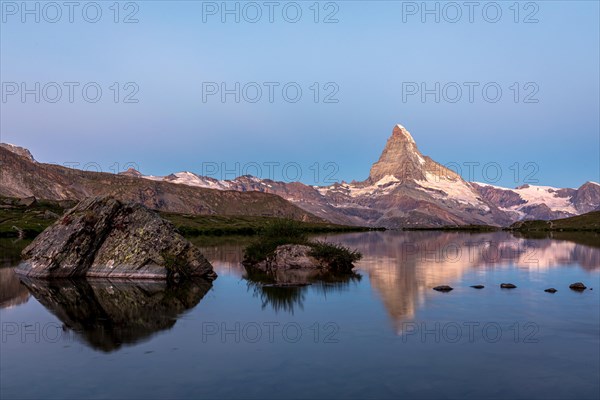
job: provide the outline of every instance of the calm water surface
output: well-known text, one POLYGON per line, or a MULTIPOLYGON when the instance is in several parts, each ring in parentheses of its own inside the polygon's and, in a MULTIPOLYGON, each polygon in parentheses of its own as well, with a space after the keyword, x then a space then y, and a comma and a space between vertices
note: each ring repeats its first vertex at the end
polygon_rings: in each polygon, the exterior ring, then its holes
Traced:
POLYGON ((0 298, 2 331, 0 359, 0 398, 196 398, 399 398, 600 398, 600 252, 598 236, 552 239, 524 239, 502 232, 483 234, 424 232, 373 232, 333 235, 326 238, 359 249, 365 257, 358 263, 359 278, 295 288, 268 288, 247 280, 240 263, 244 240, 234 238, 216 243, 198 241, 220 276, 212 285, 199 281, 172 288, 160 283, 129 283, 100 280, 84 282, 20 281, 12 270, 23 243, 1 240, 0 298), (569 289, 568 284, 579 281, 594 289, 579 293, 569 289), (431 287, 444 284, 455 287, 451 293, 438 293, 431 287), (501 282, 515 283, 518 289, 499 289, 501 282), (551 286, 559 290, 554 295, 542 291, 551 286), (470 287, 475 284, 486 285, 481 291, 470 287))

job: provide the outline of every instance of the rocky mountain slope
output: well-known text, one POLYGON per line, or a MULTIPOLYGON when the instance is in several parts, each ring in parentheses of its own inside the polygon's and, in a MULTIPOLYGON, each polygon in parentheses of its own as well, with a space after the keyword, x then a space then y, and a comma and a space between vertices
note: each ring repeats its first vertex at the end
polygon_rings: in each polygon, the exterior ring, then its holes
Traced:
MULTIPOLYGON (((516 221, 532 219, 554 219, 572 216, 598 209, 600 205, 600 184, 589 182, 576 189, 565 189, 525 185, 515 189, 508 189, 482 183, 467 182, 454 172, 421 153, 412 136, 402 125, 396 125, 378 161, 373 164, 368 178, 363 182, 338 183, 328 186, 311 186, 296 182, 287 183, 249 176, 241 176, 232 180, 220 180, 187 172, 181 172, 162 177, 142 175, 139 171, 129 170, 119 175, 124 178, 118 185, 136 186, 141 182, 148 192, 136 192, 136 197, 150 207, 186 208, 177 200, 177 196, 189 197, 188 190, 213 189, 211 193, 218 191, 229 194, 255 192, 274 194, 290 202, 306 213, 339 224, 397 228, 454 226, 459 225, 484 225, 507 226, 516 221), (168 184, 170 197, 154 189, 153 183, 168 184), (188 188, 178 190, 173 187, 188 188)), ((199 201, 194 198, 186 202, 188 208, 193 204, 202 204, 205 208, 211 201, 199 201)), ((209 210, 195 208, 193 212, 209 212, 222 213, 222 207, 214 207, 209 210)), ((71 190, 72 186, 62 183, 59 187, 65 191, 71 190)), ((115 188, 111 190, 131 192, 130 189, 115 188)), ((80 173, 69 170, 74 176, 80 173)), ((13 188, 16 182, 8 182, 13 188)), ((60 193, 68 197, 70 193, 60 193)))
POLYGON ((166 181, 155 181, 132 176, 78 170, 55 165, 36 162, 21 152, 15 152, 8 146, 0 146, 0 196, 13 197, 25 197, 34 196, 39 199, 56 200, 81 200, 88 197, 103 195, 111 195, 122 201, 140 203, 149 208, 164 211, 204 215, 238 215, 286 217, 306 221, 322 221, 321 219, 291 204, 279 196, 267 193, 214 190, 177 184, 166 181))
POLYGON ((467 182, 451 170, 421 154, 411 134, 402 125, 396 125, 379 159, 372 167, 368 178, 363 182, 338 183, 325 187, 311 186, 296 182, 288 183, 256 178, 251 176, 242 176, 232 180, 219 180, 186 172, 175 173, 165 177, 143 176, 138 171, 127 171, 127 175, 140 177, 151 180, 167 181, 184 185, 224 190, 255 191, 277 194, 311 213, 335 223, 392 227, 435 227, 452 225, 481 224, 505 226, 522 219, 550 219, 577 215, 600 207, 600 185, 589 181, 578 189, 560 189, 548 187, 526 185, 513 190, 481 183, 467 182))
POLYGON ((596 210, 600 205, 600 185, 594 182, 587 182, 577 189, 565 188, 557 188, 546 186, 523 185, 513 189, 504 188, 483 183, 472 183, 483 199, 495 204, 510 216, 511 220, 549 220, 574 216, 596 210))
MULTIPOLYGON (((420 153, 410 133, 400 125, 396 125, 378 162, 373 165, 369 178, 362 182, 338 183, 326 187, 310 186, 297 182, 287 183, 247 176, 242 176, 232 180, 219 180, 194 174, 190 172, 182 172, 163 177, 143 176, 144 179, 166 181, 188 186, 240 191, 256 191, 276 194, 311 213, 334 223, 386 227, 431 227, 451 225, 478 224, 502 225, 511 223, 509 218, 493 204, 482 199, 475 188, 455 173, 420 153)), ((128 171, 126 175, 137 176, 137 171, 128 171)))
MULTIPOLYGON (((369 177, 363 182, 338 183, 325 187, 310 186, 297 182, 287 183, 247 176, 242 176, 232 180, 219 180, 186 172, 172 174, 166 177, 140 176, 146 179, 167 181, 184 185, 238 191, 257 191, 277 194, 303 209, 335 223, 391 227, 435 227, 452 225, 481 224, 506 226, 518 220, 563 218, 587 212, 600 207, 600 185, 589 181, 577 189, 563 189, 541 186, 525 185, 515 189, 508 189, 486 184, 465 181, 453 171, 421 154, 411 134, 402 125, 396 125, 378 161, 372 166, 369 177)), ((128 175, 141 176, 137 171, 129 171, 128 175)))

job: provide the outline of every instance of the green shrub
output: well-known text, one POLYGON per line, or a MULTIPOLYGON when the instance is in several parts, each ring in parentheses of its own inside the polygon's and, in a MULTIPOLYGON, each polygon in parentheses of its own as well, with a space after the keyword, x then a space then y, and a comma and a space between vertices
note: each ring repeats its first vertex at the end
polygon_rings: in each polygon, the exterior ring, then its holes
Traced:
POLYGON ((259 232, 260 239, 274 239, 285 238, 292 241, 293 243, 306 241, 306 236, 304 228, 300 222, 289 219, 277 219, 268 222, 259 232))
POLYGON ((243 263, 251 265, 265 260, 269 255, 273 253, 278 246, 289 244, 308 244, 306 235, 303 231, 302 226, 299 222, 287 219, 278 219, 269 222, 265 227, 260 230, 257 239, 244 250, 244 258, 243 263))
POLYGON ((339 244, 318 241, 309 243, 311 247, 310 255, 323 262, 328 264, 330 269, 332 272, 345 273, 351 272, 354 263, 362 258, 362 254, 356 250, 351 250, 344 246, 339 244))
POLYGON ((354 263, 363 257, 358 251, 349 249, 343 245, 317 241, 313 242, 308 240, 304 230, 298 221, 281 219, 272 221, 261 230, 256 240, 247 247, 244 251, 244 258, 243 263, 247 265, 252 265, 263 261, 275 251, 278 246, 292 244, 303 244, 311 247, 310 255, 329 266, 331 272, 346 273, 351 272, 354 263))

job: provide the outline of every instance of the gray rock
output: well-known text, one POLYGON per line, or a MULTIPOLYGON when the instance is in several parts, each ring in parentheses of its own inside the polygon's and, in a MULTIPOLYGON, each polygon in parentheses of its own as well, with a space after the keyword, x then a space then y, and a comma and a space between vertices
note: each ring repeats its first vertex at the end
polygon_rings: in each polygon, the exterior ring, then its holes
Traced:
POLYGON ((216 278, 211 265, 196 247, 178 233, 170 222, 164 220, 156 213, 139 204, 125 204, 111 197, 95 197, 83 201, 67 212, 57 221, 43 232, 22 252, 23 261, 16 271, 25 276, 45 278, 86 277, 99 277, 145 279, 175 279, 196 276, 212 280, 216 278))
POLYGON ((570 289, 577 291, 584 291, 587 287, 581 282, 577 282, 570 285, 569 286, 570 289))
POLYGON ((45 210, 43 214, 41 216, 42 219, 51 220, 57 219, 61 216, 49 210, 45 210))
POLYGON ((273 270, 286 270, 305 269, 312 270, 325 268, 319 260, 309 255, 311 248, 305 245, 296 245, 290 244, 278 246, 274 253, 265 260, 255 265, 258 270, 265 272, 269 272, 273 270))
POLYGON ((28 196, 30 197, 25 197, 18 199, 17 204, 18 205, 22 206, 29 207, 37 203, 37 199, 33 196, 28 196))
POLYGON ((341 276, 351 275, 355 275, 353 272, 343 273, 334 272, 333 266, 310 255, 311 247, 306 245, 292 244, 278 246, 274 252, 263 261, 253 264, 244 263, 244 266, 253 280, 260 280, 256 273, 263 274, 268 280, 272 281, 281 286, 281 284, 300 285, 328 279, 335 280, 341 276))
POLYGON ((502 283, 500 286, 501 288, 506 289, 512 289, 517 288, 517 286, 511 283, 502 283))
POLYGON ((453 290, 453 288, 449 286, 445 285, 441 285, 433 288, 433 290, 434 290, 442 292, 448 292, 452 290, 453 290))
POLYGON ((553 288, 547 288, 549 289, 545 289, 544 291, 550 293, 556 293, 557 291, 557 289, 553 288))

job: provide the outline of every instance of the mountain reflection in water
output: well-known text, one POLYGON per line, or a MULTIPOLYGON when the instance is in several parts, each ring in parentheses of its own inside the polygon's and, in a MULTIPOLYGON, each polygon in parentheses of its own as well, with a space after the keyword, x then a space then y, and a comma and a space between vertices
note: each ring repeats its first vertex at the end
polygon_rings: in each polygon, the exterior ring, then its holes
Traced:
POLYGON ((22 285, 19 278, 12 268, 0 268, 0 309, 13 307, 28 301, 30 294, 26 287, 22 285))
MULTIPOLYGON (((434 293, 431 288, 438 285, 466 285, 484 283, 472 280, 469 284, 461 281, 467 273, 479 272, 482 280, 496 269, 512 268, 533 273, 548 271, 555 266, 579 267, 589 272, 597 272, 600 267, 600 248, 596 246, 598 234, 593 233, 560 235, 562 233, 513 236, 507 232, 476 233, 420 231, 387 231, 328 235, 317 238, 339 243, 360 251, 364 258, 357 263, 356 270, 376 292, 398 333, 402 323, 415 318, 416 313, 434 293)), ((0 268, 0 308, 6 308, 26 302, 31 294, 89 346, 108 352, 148 338, 158 331, 170 329, 182 313, 195 307, 210 289, 211 284, 201 280, 171 286, 161 282, 131 282, 102 280, 84 281, 42 281, 26 279, 22 285, 11 268, 0 268)), ((360 282, 360 278, 352 275, 326 281, 316 281, 310 286, 288 287, 271 287, 249 276, 241 264, 244 249, 249 238, 224 238, 216 242, 210 238, 198 238, 195 242, 214 266, 218 274, 235 276, 245 280, 249 291, 262 302, 262 307, 292 314, 303 309, 307 296, 327 297, 328 292, 349 290, 360 282)), ((3 265, 15 264, 14 256, 1 258, 3 265)), ((551 283, 558 286, 568 282, 551 283)))
POLYGON ((512 266, 523 269, 537 270, 551 268, 555 266, 576 264, 587 270, 600 269, 600 249, 591 247, 566 240, 558 240, 549 238, 533 239, 525 237, 516 237, 507 232, 472 233, 419 231, 405 232, 388 231, 337 235, 331 236, 326 239, 357 249, 363 253, 363 258, 358 264, 360 269, 366 272, 373 287, 380 295, 386 309, 399 331, 401 322, 414 318, 416 310, 424 303, 426 297, 432 295, 433 286, 458 283, 465 273, 482 268, 489 269, 512 266))
POLYGON ((241 264, 244 246, 253 238, 199 237, 194 239, 220 276, 212 284, 192 281, 173 288, 162 282, 82 281, 28 281, 22 286, 10 268, 0 271, 0 292, 3 302, 19 302, 27 286, 31 292, 28 303, 0 310, 6 328, 0 352, 2 379, 0 398, 109 398, 233 398, 241 396, 258 399, 288 397, 315 398, 339 397, 356 398, 436 398, 597 398, 599 362, 600 251, 597 234, 515 236, 507 232, 402 232, 389 231, 340 234, 314 237, 357 249, 364 255, 354 269, 361 279, 332 282, 317 280, 306 286, 279 287, 251 279, 241 264), (569 289, 569 284, 580 281, 590 288, 580 293, 569 289), (431 287, 446 284, 455 289, 447 294, 434 291, 431 287), (515 283, 516 289, 500 289, 501 282, 515 283), (552 286, 559 290, 554 295, 543 291, 552 286), (470 288, 474 283, 486 286, 481 290, 470 288))
MULTIPOLYGON (((382 232, 367 232, 327 235, 318 238, 339 243, 360 251, 364 258, 357 263, 357 271, 368 276, 371 285, 380 296, 387 311, 397 328, 403 321, 413 319, 416 311, 424 302, 426 297, 432 295, 432 287, 459 282, 465 273, 485 269, 513 267, 535 271, 543 270, 562 265, 577 265, 588 271, 598 270, 600 266, 600 248, 589 246, 600 237, 595 233, 571 234, 541 234, 534 236, 517 236, 505 231, 481 233, 426 231, 386 231, 382 232)), ((219 273, 233 274, 243 278, 247 276, 241 264, 244 246, 237 243, 203 247, 201 242, 197 243, 219 273)), ((263 309, 268 303, 276 310, 291 312, 302 307, 308 287, 290 288, 264 288, 249 284, 263 302, 263 309)), ((320 290, 313 284, 312 292, 325 294, 327 290, 320 290)), ((345 284, 337 284, 337 288, 343 290, 345 284)))
POLYGON ((22 285, 19 278, 11 267, 18 264, 20 260, 20 253, 31 241, 20 240, 9 238, 0 238, 0 309, 9 308, 25 303, 29 300, 30 294, 26 287, 22 285))
POLYGON ((211 287, 211 283, 203 280, 186 281, 177 285, 170 285, 164 282, 149 281, 71 280, 36 280, 23 278, 23 282, 35 298, 64 324, 64 328, 71 329, 87 344, 93 348, 106 352, 114 351, 126 344, 133 344, 150 337, 156 332, 169 329, 174 325, 181 314, 197 305, 211 287))

